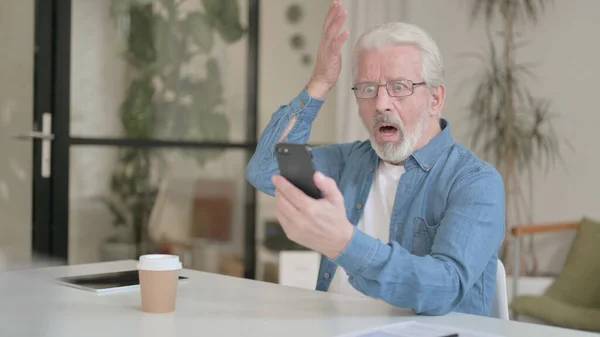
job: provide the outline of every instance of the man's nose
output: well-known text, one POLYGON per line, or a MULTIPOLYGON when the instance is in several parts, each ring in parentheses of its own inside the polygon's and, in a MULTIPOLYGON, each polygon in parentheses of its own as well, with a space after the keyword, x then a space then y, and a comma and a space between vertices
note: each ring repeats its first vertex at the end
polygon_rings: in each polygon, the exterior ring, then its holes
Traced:
POLYGON ((377 96, 375 99, 375 108, 379 111, 383 112, 384 111, 391 111, 392 107, 392 99, 389 95, 385 86, 380 86, 382 87, 379 87, 377 96))

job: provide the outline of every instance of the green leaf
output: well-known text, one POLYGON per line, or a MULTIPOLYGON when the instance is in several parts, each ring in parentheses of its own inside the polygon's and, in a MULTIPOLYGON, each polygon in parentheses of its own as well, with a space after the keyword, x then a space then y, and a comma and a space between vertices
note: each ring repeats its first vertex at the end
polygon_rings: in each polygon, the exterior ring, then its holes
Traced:
MULTIPOLYGON (((206 78, 197 85, 197 89, 193 94, 196 107, 199 112, 212 112, 220 105, 224 103, 223 96, 223 89, 218 61, 214 58, 209 58, 206 63, 207 73, 206 78)), ((198 117, 203 117, 203 115, 198 117)))
POLYGON ((220 21, 216 21, 216 28, 225 42, 232 43, 240 39, 244 34, 244 30, 239 22, 234 22, 236 23, 230 24, 224 23, 220 21))
POLYGON ((149 138, 153 129, 153 117, 155 113, 155 107, 152 100, 154 89, 149 78, 142 78, 133 81, 128 90, 127 96, 120 109, 121 122, 123 126, 126 137, 135 138, 149 138))
POLYGON ((203 0, 204 7, 210 17, 213 19, 215 27, 225 42, 232 43, 240 39, 244 35, 245 31, 239 20, 239 10, 237 0, 203 0))
POLYGON ((180 47, 179 44, 180 38, 174 33, 172 28, 164 18, 157 16, 154 21, 154 30, 155 42, 154 44, 157 56, 156 65, 160 72, 169 64, 171 64, 176 59, 177 53, 180 47))
POLYGON ((202 13, 198 12, 188 15, 186 20, 188 28, 194 42, 202 51, 206 53, 210 53, 213 45, 213 28, 208 17, 202 13))
POLYGON ((220 87, 221 86, 220 75, 220 70, 218 60, 213 57, 212 57, 207 60, 206 64, 207 72, 207 81, 212 82, 213 82, 220 87))
POLYGON ((187 0, 160 0, 160 1, 164 7, 165 7, 167 12, 167 16, 173 20, 175 20, 177 15, 177 5, 187 0))
POLYGON ((218 0, 202 0, 203 4, 206 11, 209 15, 210 16, 218 16, 223 10, 223 6, 225 2, 226 1, 218 0))
POLYGON ((153 36, 154 20, 151 6, 146 6, 142 7, 138 6, 132 6, 130 9, 131 23, 131 27, 129 35, 129 59, 138 66, 144 66, 144 64, 153 63, 156 59, 156 53, 153 36))

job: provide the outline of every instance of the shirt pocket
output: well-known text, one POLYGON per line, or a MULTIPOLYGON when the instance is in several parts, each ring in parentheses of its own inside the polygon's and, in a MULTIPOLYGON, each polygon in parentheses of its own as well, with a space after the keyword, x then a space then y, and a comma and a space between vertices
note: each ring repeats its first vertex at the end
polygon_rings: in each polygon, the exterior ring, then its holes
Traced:
POLYGON ((429 224, 425 218, 421 217, 415 217, 413 225, 413 239, 411 253, 418 256, 424 256, 430 253, 439 224, 429 224))

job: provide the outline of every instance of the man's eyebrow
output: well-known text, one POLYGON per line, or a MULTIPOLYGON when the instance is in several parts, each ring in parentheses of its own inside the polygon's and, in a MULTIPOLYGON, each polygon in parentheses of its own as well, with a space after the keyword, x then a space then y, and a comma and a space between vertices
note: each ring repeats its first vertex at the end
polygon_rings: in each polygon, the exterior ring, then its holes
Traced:
MULTIPOLYGON (((392 81, 406 80, 410 80, 409 78, 401 76, 396 76, 394 77, 386 77, 386 79, 385 83, 392 81)), ((359 78, 356 83, 378 83, 379 85, 379 81, 375 80, 369 80, 361 79, 359 78)))
POLYGON ((405 80, 409 80, 408 78, 401 76, 397 76, 395 77, 386 77, 386 80, 389 81, 394 81, 405 80))

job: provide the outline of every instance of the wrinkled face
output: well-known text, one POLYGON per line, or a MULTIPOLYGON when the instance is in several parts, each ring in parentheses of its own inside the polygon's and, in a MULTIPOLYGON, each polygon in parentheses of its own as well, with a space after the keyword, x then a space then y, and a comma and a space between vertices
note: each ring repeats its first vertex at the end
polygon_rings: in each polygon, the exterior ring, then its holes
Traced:
MULTIPOLYGON (((400 82, 393 82, 396 84, 374 88, 365 88, 368 92, 377 91, 377 97, 357 99, 360 114, 364 124, 369 132, 371 142, 379 157, 385 161, 393 163, 401 163, 413 153, 423 134, 427 123, 430 119, 431 101, 431 95, 425 85, 414 86, 412 95, 401 97, 393 97, 393 95, 406 93, 410 86, 406 87, 400 82), (387 92, 391 89, 392 96, 387 92)), ((420 50, 413 45, 391 47, 381 50, 369 50, 361 52, 358 62, 358 71, 356 83, 373 82, 383 85, 390 81, 403 80, 409 80, 415 83, 422 82, 422 64, 420 50)))

